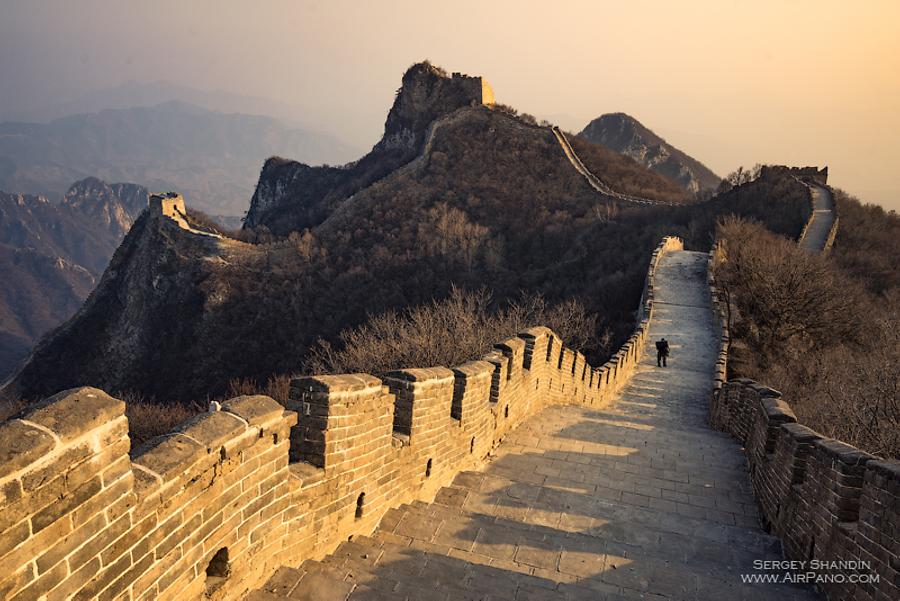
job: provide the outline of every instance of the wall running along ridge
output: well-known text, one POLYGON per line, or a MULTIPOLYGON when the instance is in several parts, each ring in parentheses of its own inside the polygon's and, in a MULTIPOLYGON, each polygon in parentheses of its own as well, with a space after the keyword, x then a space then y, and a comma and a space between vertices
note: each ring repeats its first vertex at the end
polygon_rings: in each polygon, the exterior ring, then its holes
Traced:
POLYGON ((573 166, 587 181, 590 186, 596 191, 604 195, 613 199, 622 201, 648 205, 660 205, 673 206, 677 204, 668 201, 664 201, 623 194, 615 191, 593 174, 583 163, 560 128, 552 125, 551 129, 558 141, 566 157, 573 166))
POLYGON ((726 381, 729 334, 725 300, 720 298, 713 274, 713 267, 725 257, 718 242, 710 253, 708 277, 716 320, 722 332, 715 387, 711 398, 709 420, 712 427, 730 434, 743 445, 749 463, 752 486, 765 529, 781 539, 785 557, 791 560, 859 561, 868 563, 857 573, 878 575, 878 582, 828 582, 815 585, 831 601, 893 601, 900 598, 900 462, 883 460, 837 440, 826 437, 797 422, 796 416, 779 392, 744 378, 726 381))
MULTIPOLYGON (((824 188, 828 188, 827 184, 828 170, 827 166, 820 170, 816 167, 804 167, 764 166, 759 176, 764 177, 768 172, 777 173, 786 173, 807 187, 807 196, 810 208, 810 214, 798 238, 798 243, 803 244, 816 217, 816 208, 812 190, 812 185, 819 185, 824 188)), ((831 210, 833 220, 823 246, 819 251, 828 254, 835 241, 839 225, 839 216, 835 205, 831 210)), ((831 194, 833 199, 833 191, 829 190, 831 194)))
POLYGON ((0 599, 201 599, 236 599, 261 584, 279 567, 325 556, 350 535, 371 533, 387 510, 415 500, 429 500, 460 471, 479 467, 507 432, 546 406, 565 402, 602 406, 627 382, 637 366, 653 313, 653 280, 657 262, 665 252, 684 247, 678 238, 665 238, 653 254, 636 330, 610 361, 595 369, 546 327, 533 328, 499 344, 480 360, 458 366, 398 370, 381 379, 365 374, 293 378, 288 408, 265 396, 241 396, 130 453, 125 404, 94 388, 78 388, 59 393, 0 426, 0 599))

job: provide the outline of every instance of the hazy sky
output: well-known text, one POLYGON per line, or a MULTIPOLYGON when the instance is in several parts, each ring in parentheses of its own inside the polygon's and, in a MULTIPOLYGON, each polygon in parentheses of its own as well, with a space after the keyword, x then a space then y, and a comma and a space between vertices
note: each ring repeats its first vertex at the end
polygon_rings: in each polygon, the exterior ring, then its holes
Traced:
POLYGON ((203 89, 214 89, 274 99, 297 107, 299 119, 366 149, 376 141, 404 68, 425 57, 449 70, 484 75, 493 86, 498 100, 577 131, 602 112, 627 112, 721 174, 754 162, 830 166, 831 182, 867 200, 900 210, 900 34, 900 3, 895 0, 735 1, 463 1, 226 1, 0 0, 0 107, 12 109, 67 100, 98 87, 113 86, 129 80, 144 82, 163 80, 203 89))

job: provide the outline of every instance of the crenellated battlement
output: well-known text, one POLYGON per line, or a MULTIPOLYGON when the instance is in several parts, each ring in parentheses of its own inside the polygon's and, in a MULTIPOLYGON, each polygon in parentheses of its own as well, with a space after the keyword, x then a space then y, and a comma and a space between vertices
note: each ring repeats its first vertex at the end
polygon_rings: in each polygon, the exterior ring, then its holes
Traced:
MULTIPOLYGON (((402 369, 379 378, 364 374, 308 376, 293 378, 287 408, 264 396, 238 397, 138 449, 131 449, 124 403, 93 387, 68 390, 48 399, 17 418, 0 424, 0 597, 7 598, 176 599, 236 599, 268 578, 280 566, 326 555, 350 535, 370 533, 388 510, 413 500, 429 500, 461 471, 479 467, 510 430, 549 405, 564 403, 603 406, 633 375, 653 316, 654 272, 663 253, 683 247, 677 238, 666 238, 653 254, 636 331, 609 362, 595 368, 546 327, 535 327, 497 344, 484 358, 457 366, 402 369)), ((177 197, 156 197, 160 212, 180 211, 177 197)))
POLYGON ((797 167, 792 167, 777 165, 763 165, 759 174, 761 178, 776 177, 785 174, 791 175, 805 182, 814 182, 823 185, 827 185, 828 171, 827 165, 821 169, 815 166, 797 167))

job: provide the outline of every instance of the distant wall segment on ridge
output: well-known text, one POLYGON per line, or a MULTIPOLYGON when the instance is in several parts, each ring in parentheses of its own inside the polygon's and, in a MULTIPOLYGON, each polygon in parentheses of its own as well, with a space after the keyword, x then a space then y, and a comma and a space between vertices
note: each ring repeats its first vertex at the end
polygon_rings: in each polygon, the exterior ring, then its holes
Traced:
POLYGON ((478 467, 509 431, 549 404, 573 403, 603 406, 626 384, 636 368, 653 313, 654 271, 661 255, 682 246, 677 238, 666 238, 653 255, 636 330, 610 361, 595 368, 546 327, 532 328, 498 344, 483 358, 457 366, 397 370, 380 379, 364 373, 293 378, 287 408, 264 396, 238 397, 138 449, 131 449, 124 403, 93 387, 64 391, 0 426, 0 599, 178 599, 237 599, 266 580, 280 566, 326 555, 349 535, 371 532, 388 509, 416 499, 430 499, 460 471, 478 467))
POLYGON ((495 99, 493 90, 489 83, 481 76, 470 76, 457 72, 453 72, 451 78, 452 85, 456 86, 465 91, 467 95, 471 98, 473 103, 477 105, 491 105, 495 104, 495 99))
POLYGON ((709 281, 715 320, 721 329, 720 349, 715 382, 709 409, 710 426, 733 435, 744 447, 750 467, 751 483, 765 528, 780 538, 786 558, 799 561, 856 562, 857 569, 818 571, 821 576, 831 575, 834 581, 815 584, 830 601, 887 601, 900 598, 900 462, 883 460, 842 442, 824 436, 797 422, 796 416, 779 392, 744 378, 727 381, 727 367, 729 336, 726 302, 719 296, 713 275, 713 266, 724 258, 722 247, 717 243, 709 255, 709 281), (833 574, 843 574, 843 582, 833 574))
POLYGON ((778 165, 763 165, 760 171, 760 177, 764 178, 771 176, 790 175, 807 182, 815 182, 823 185, 827 185, 828 171, 828 167, 819 168, 814 166, 800 167, 793 167, 778 165))

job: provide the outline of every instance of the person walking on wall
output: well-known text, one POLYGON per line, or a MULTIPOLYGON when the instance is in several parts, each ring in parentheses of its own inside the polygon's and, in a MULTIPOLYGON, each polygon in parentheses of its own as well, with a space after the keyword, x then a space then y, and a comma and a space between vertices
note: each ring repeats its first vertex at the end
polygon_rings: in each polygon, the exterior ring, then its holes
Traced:
POLYGON ((667 359, 669 352, 669 344, 667 340, 663 337, 658 341, 656 342, 657 356, 657 363, 658 367, 667 367, 667 359))

